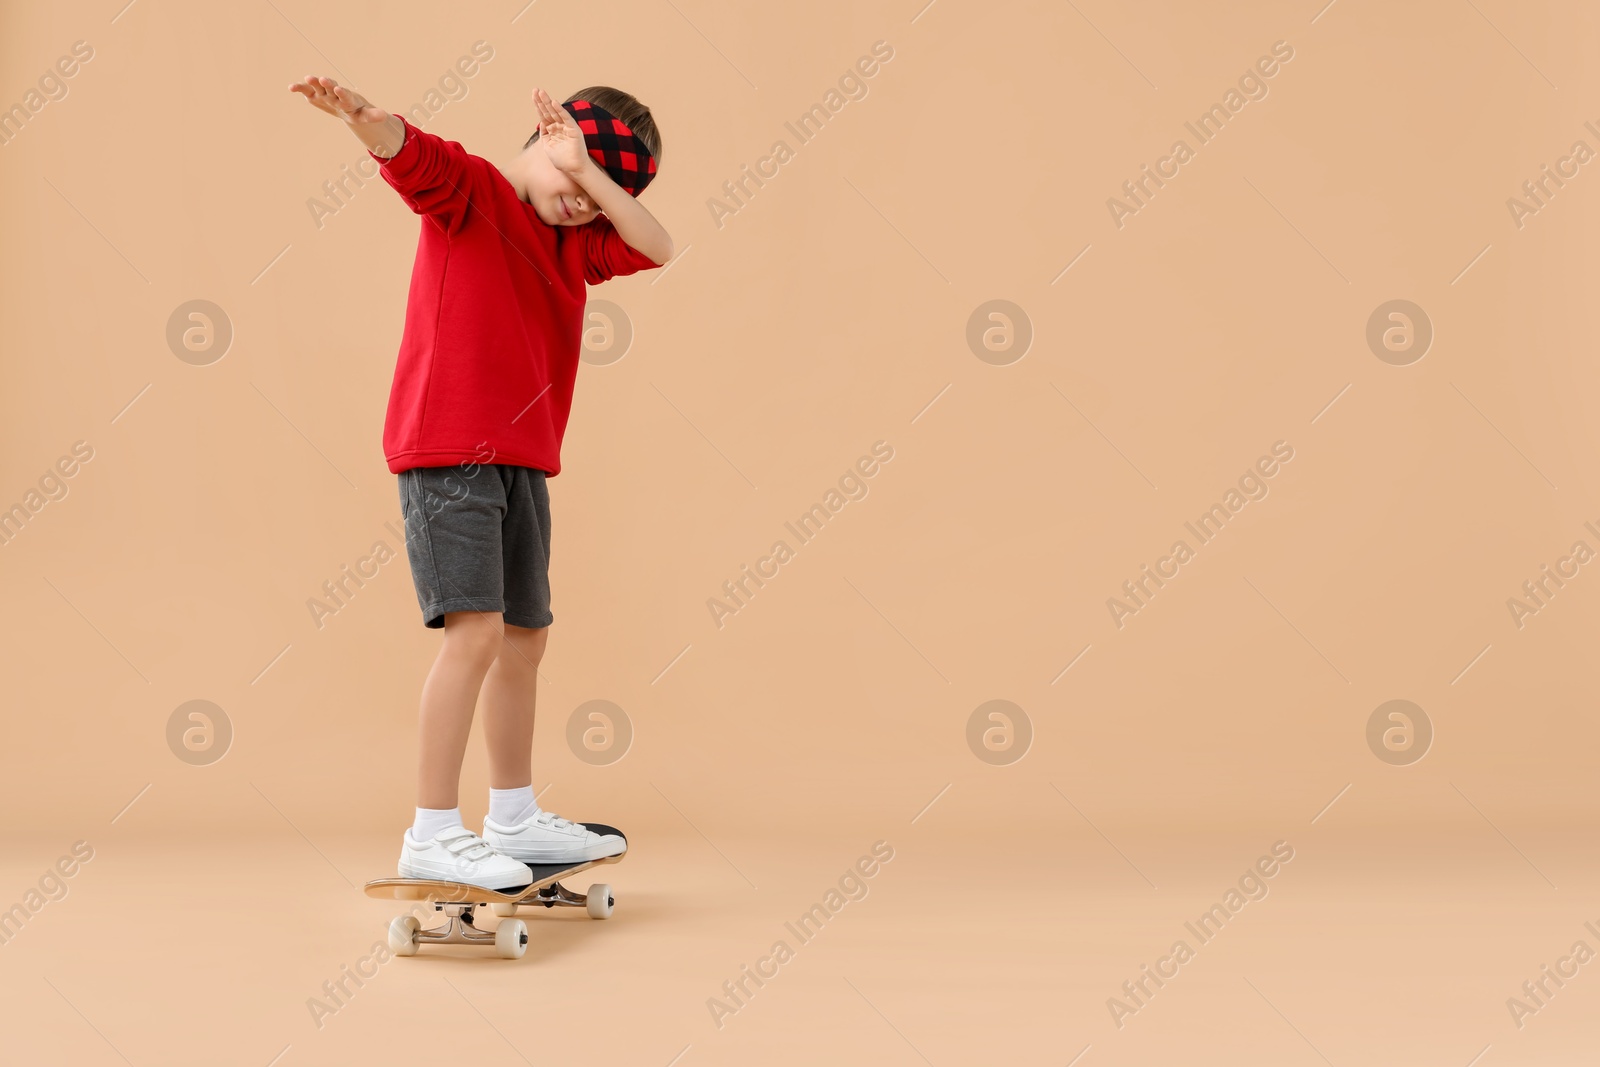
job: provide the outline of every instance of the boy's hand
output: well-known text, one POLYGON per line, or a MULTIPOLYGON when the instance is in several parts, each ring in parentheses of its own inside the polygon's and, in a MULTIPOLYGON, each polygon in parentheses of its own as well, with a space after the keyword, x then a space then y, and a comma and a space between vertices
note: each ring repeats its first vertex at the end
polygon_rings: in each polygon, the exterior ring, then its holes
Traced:
POLYGON ((379 155, 387 157, 398 151, 403 139, 403 127, 395 117, 371 104, 360 94, 339 85, 331 78, 308 75, 304 81, 291 84, 288 89, 302 94, 315 108, 340 118, 367 147, 379 155))
POLYGON ((541 139, 552 162, 562 172, 572 176, 582 173, 590 161, 583 133, 567 111, 555 103, 544 89, 540 88, 533 91, 533 100, 540 119, 539 128, 541 139))
POLYGON ((305 81, 292 84, 290 90, 302 93, 312 105, 351 124, 374 122, 381 122, 388 118, 389 114, 372 105, 358 93, 340 86, 331 78, 308 75, 305 81))

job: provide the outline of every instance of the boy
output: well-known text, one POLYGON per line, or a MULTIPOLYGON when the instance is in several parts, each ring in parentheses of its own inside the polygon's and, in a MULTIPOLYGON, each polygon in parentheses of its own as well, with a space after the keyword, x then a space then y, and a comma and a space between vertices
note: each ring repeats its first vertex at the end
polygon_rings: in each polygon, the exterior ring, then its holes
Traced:
POLYGON ((426 627, 444 629, 443 645, 421 693, 418 808, 401 846, 399 876, 447 879, 501 890, 531 883, 530 863, 578 862, 622 853, 627 844, 620 832, 597 833, 539 808, 532 791, 531 752, 537 672, 550 627, 548 477, 556 476, 579 357, 585 285, 663 265, 673 256, 672 238, 636 198, 656 173, 662 144, 650 109, 626 93, 602 86, 581 90, 559 108, 541 88, 532 93, 540 124, 519 155, 501 168, 374 106, 329 78, 310 76, 289 88, 346 123, 408 206, 423 218, 383 437, 388 469, 398 476, 409 560, 426 627), (490 808, 481 836, 464 827, 458 807, 460 769, 481 689, 490 764, 490 808))

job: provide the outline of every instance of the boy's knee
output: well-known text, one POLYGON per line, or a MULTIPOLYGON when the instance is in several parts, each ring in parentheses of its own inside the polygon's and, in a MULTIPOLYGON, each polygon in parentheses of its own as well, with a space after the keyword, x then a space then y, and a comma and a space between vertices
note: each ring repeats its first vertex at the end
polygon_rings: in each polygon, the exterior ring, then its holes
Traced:
POLYGON ((501 658, 513 657, 534 667, 538 666, 542 659, 547 643, 549 628, 530 629, 514 625, 506 625, 504 629, 504 642, 512 647, 502 650, 500 654, 501 658))
POLYGON ((458 612, 447 614, 445 619, 446 639, 459 652, 485 664, 492 662, 499 653, 505 630, 502 615, 494 612, 458 612))

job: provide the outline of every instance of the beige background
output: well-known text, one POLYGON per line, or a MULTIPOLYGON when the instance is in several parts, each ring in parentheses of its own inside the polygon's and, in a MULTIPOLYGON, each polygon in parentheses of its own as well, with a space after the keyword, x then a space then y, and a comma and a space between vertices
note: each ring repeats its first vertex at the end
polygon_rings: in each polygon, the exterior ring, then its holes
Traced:
MULTIPOLYGON (((1518 628, 1506 602, 1600 523, 1591 294, 1599 164, 1590 163, 1519 229, 1506 201, 1600 126, 1600 15, 1583 3, 1417 2, 736 5, 723 3, 110 3, 0 6, 0 106, 17 102, 80 39, 94 54, 0 151, 2 507, 19 502, 78 440, 94 455, 0 552, 6 631, 0 909, 19 902, 76 840, 95 854, 0 952, 0 1059, 21 1063, 595 1062, 1566 1064, 1593 1060, 1600 979, 1588 965, 1519 1029, 1505 1002, 1600 925, 1593 563, 1518 628), (356 891, 389 869, 411 808, 416 697, 440 638, 423 627, 402 553, 318 629, 305 603, 400 524, 379 441, 418 223, 380 179, 317 225, 306 202, 365 155, 353 138, 284 89, 307 72, 338 76, 390 110, 413 106, 481 39, 495 52, 426 128, 504 163, 533 129, 529 91, 612 82, 650 103, 665 133, 662 173, 645 196, 681 253, 668 269, 600 287, 635 333, 621 360, 584 366, 554 498, 554 632, 543 670, 535 781, 546 808, 628 829, 614 921, 538 914, 524 961, 442 950, 390 963, 319 1029, 305 1002, 369 949, 394 910, 356 891), (1280 839, 1296 856, 1139 1014, 1116 1027, 1106 1003, 1280 839), (1121 630, 1105 605, 1279 440, 1295 458, 1121 630), (707 1004, 880 839, 896 858, 737 1014, 715 1026, 707 1004), (716 627, 706 604, 881 439, 895 458, 735 616, 716 627), (1280 40, 1295 57, 1121 229, 1105 205, 1280 40), (1423 708, 1436 735, 1421 761, 1392 766, 1367 746, 1368 717, 1395 698, 1423 708), (1423 308, 1435 338, 1419 362, 1391 366, 1367 347, 1368 317, 1396 298, 1423 308), (591 699, 618 704, 635 733, 623 758, 591 766, 567 746, 568 717, 591 699), (218 304, 234 329, 225 356, 192 366, 167 345, 168 318, 192 299, 218 304), (992 766, 968 748, 968 719, 991 699, 1019 705, 1034 735, 1022 759, 992 766), (223 759, 197 766, 168 748, 168 718, 191 699, 217 704, 234 731, 223 759), (994 366, 967 345, 968 320, 991 299, 1020 306, 1034 334, 1023 358, 994 366), (881 39, 895 54, 807 145, 785 130, 881 39), (782 138, 794 158, 721 226, 708 203, 782 138)), ((486 773, 475 742, 462 796, 469 823, 482 815, 486 773)))

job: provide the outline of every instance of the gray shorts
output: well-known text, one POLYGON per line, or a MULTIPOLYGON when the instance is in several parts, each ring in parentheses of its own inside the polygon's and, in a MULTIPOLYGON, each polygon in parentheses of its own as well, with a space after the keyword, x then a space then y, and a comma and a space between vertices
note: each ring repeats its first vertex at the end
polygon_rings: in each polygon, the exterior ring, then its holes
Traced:
POLYGON ((552 625, 548 568, 551 539, 546 471, 508 464, 475 464, 459 466, 410 468, 397 474, 406 532, 407 555, 426 628, 442 628, 447 611, 501 612, 507 624, 534 629, 552 625))

